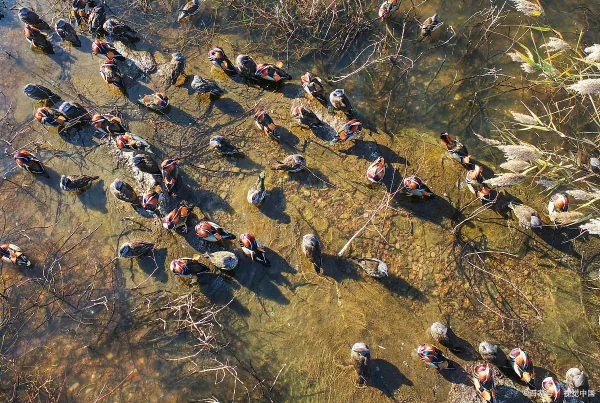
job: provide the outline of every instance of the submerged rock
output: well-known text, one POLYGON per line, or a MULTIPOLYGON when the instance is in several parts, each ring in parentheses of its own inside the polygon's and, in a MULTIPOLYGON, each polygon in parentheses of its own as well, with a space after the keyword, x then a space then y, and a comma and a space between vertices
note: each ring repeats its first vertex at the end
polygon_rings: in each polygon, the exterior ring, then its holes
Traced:
POLYGON ((145 74, 150 74, 157 70, 157 65, 156 61, 154 57, 150 52, 146 51, 134 50, 127 47, 123 42, 119 41, 115 41, 114 44, 115 48, 125 57, 130 61, 140 70, 145 74))

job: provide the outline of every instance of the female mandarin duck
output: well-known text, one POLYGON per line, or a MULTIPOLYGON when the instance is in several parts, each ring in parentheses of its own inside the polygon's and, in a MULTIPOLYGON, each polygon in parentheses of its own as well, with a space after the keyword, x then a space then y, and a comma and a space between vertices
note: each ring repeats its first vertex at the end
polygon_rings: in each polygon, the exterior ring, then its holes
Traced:
POLYGON ((280 138, 276 133, 277 126, 274 124, 273 120, 267 112, 263 109, 258 109, 254 115, 255 124, 259 130, 264 131, 269 137, 278 142, 279 142, 280 138))
POLYGON ((324 87, 320 78, 315 76, 310 72, 306 72, 305 74, 301 76, 301 84, 307 94, 312 98, 316 99, 323 104, 327 105, 328 101, 324 94, 324 87))
POLYGON ((373 183, 381 183, 385 175, 385 161, 383 157, 379 157, 368 167, 366 176, 369 181, 373 183))
POLYGON ((104 41, 98 40, 94 40, 92 44, 92 53, 97 56, 100 56, 110 60, 114 59, 118 61, 124 61, 127 59, 120 54, 112 44, 104 41))
POLYGON ((195 75, 191 83, 191 87, 196 93, 200 94, 204 94, 208 93, 212 96, 218 97, 226 92, 218 86, 213 80, 209 80, 202 77, 198 75, 195 75))
POLYGON ((221 47, 215 47, 208 52, 208 59, 217 67, 221 69, 228 75, 233 75, 237 73, 235 68, 221 47))
POLYGON ((566 193, 556 193, 551 196, 548 206, 548 210, 550 215, 556 214, 562 212, 567 212, 569 207, 569 199, 566 193))
POLYGON ((477 188, 479 185, 483 185, 484 178, 482 174, 483 168, 478 165, 474 165, 472 169, 466 172, 465 181, 469 190, 474 194, 478 193, 477 192, 477 188))
POLYGON ((452 158, 462 164, 466 168, 470 167, 470 157, 467 150, 465 146, 456 139, 452 139, 450 135, 446 131, 440 134, 440 138, 452 158))
POLYGON ((55 29, 58 34, 63 42, 69 42, 72 46, 77 47, 81 47, 81 42, 77 35, 77 34, 73 26, 64 20, 60 18, 55 25, 55 29))
POLYGON ((506 357, 504 353, 498 346, 486 341, 482 341, 479 345, 478 349, 479 353, 485 361, 494 365, 498 367, 506 367, 506 357))
POLYGON ((151 110, 160 111, 165 110, 169 105, 169 99, 167 95, 160 92, 151 94, 145 95, 137 100, 151 110))
POLYGON ((317 274, 321 273, 322 262, 322 258, 321 245, 317 237, 313 234, 307 234, 303 236, 301 247, 302 251, 309 261, 313 266, 317 274))
POLYGON ((206 241, 211 242, 221 242, 224 240, 232 240, 237 239, 235 235, 228 232, 224 228, 213 222, 207 221, 200 221, 195 227, 195 231, 199 238, 206 241))
POLYGON ((253 234, 248 233, 240 234, 239 241, 240 246, 244 254, 251 258, 253 261, 257 261, 265 266, 270 266, 270 262, 265 253, 265 249, 258 241, 253 234))
POLYGON ((236 57, 236 68, 239 75, 246 79, 251 80, 255 80, 256 78, 257 64, 249 55, 241 54, 236 57))
POLYGON ((251 204, 255 206, 260 207, 263 203, 266 197, 266 190, 264 182, 265 180, 265 173, 261 172, 258 177, 256 182, 249 188, 247 195, 247 201, 251 204))
POLYGON ((0 268, 3 261, 15 264, 15 265, 28 267, 31 266, 31 263, 18 246, 11 244, 0 244, 0 255, 1 259, 0 264, 0 268))
POLYGON ((126 40, 132 43, 140 41, 136 34, 136 31, 121 21, 115 18, 109 18, 103 23, 102 27, 105 33, 112 38, 120 40, 126 40))
POLYGON ((124 151, 130 151, 139 150, 147 152, 151 152, 151 145, 147 141, 140 137, 129 133, 127 133, 122 135, 118 135, 115 140, 116 146, 120 149, 124 151))
POLYGON ((209 146, 213 151, 215 153, 225 156, 243 156, 243 153, 226 139, 225 137, 218 135, 210 138, 209 142, 209 146))
POLYGON ((18 12, 18 16, 22 23, 33 27, 40 30, 50 30, 49 24, 39 17, 39 15, 32 10, 25 7, 21 7, 18 12))
POLYGON ((121 119, 115 116, 108 114, 95 114, 90 122, 93 127, 104 134, 111 135, 121 135, 126 133, 126 129, 121 125, 121 119))
POLYGON ((415 176, 409 176, 403 180, 403 189, 408 196, 429 197, 434 197, 435 195, 421 179, 415 176))
POLYGON ((354 258, 353 256, 352 260, 356 262, 356 264, 370 276, 374 278, 384 278, 388 276, 388 267, 386 263, 378 259, 374 258, 354 258))
POLYGON ((162 171, 156 162, 152 158, 150 155, 143 152, 136 152, 132 160, 133 165, 141 172, 146 173, 153 175, 162 175, 162 171))
POLYGON ((200 262, 200 255, 195 255, 191 258, 186 257, 173 260, 170 264, 170 269, 173 274, 180 277, 185 278, 190 278, 198 275, 202 273, 211 271, 209 267, 200 262))
POLYGON ((163 228, 170 230, 175 230, 182 227, 182 232, 187 233, 187 220, 189 216, 189 209, 185 206, 181 206, 176 208, 166 215, 163 220, 163 228))
POLYGON ((102 77, 107 84, 113 85, 122 92, 126 95, 127 93, 121 73, 113 59, 107 59, 101 63, 99 71, 102 77))
POLYGON ((450 349, 455 353, 459 353, 463 350, 455 334, 450 328, 443 324, 439 322, 434 322, 430 327, 429 331, 433 339, 442 345, 450 349))
POLYGON ((210 260, 213 265, 222 270, 226 271, 230 271, 236 268, 239 261, 237 257, 234 253, 227 251, 218 251, 211 253, 205 253, 204 256, 210 260))
POLYGON ((33 174, 38 175, 42 175, 47 178, 49 178, 49 175, 46 170, 44 166, 38 158, 33 154, 29 151, 25 150, 19 150, 14 153, 14 159, 18 166, 33 174))
POLYGON ((138 196, 132 186, 121 180, 117 178, 111 184, 109 188, 111 193, 116 198, 121 201, 129 203, 135 205, 139 205, 139 200, 138 196))
POLYGON ((37 85, 30 83, 25 86, 23 90, 24 94, 31 99, 49 104, 55 104, 61 102, 61 97, 53 92, 49 89, 41 85, 37 85))
POLYGON ((417 352, 420 359, 425 363, 439 370, 447 370, 455 369, 454 364, 446 358, 438 348, 432 345, 427 344, 423 344, 418 347, 417 352))
POLYGON ((345 124, 341 126, 335 136, 329 143, 333 145, 340 142, 344 142, 353 140, 357 138, 362 132, 363 127, 361 122, 356 119, 352 119, 345 124))
POLYGON ((519 204, 515 204, 511 202, 507 205, 511 209, 518 220, 521 227, 525 229, 537 229, 542 228, 543 223, 538 212, 534 209, 526 205, 519 204))
POLYGON ((59 112, 66 117, 68 121, 75 121, 69 123, 75 123, 80 124, 85 122, 89 122, 91 117, 88 111, 82 106, 76 103, 67 101, 64 101, 59 104, 55 104, 52 109, 59 112))
POLYGON ((427 18, 421 27, 421 33, 423 37, 431 36, 435 30, 437 30, 441 25, 438 14, 437 13, 432 16, 427 18))
POLYGON ((546 377, 542 382, 542 389, 544 392, 542 396, 542 402, 548 403, 563 402, 564 395, 564 391, 562 386, 557 380, 552 377, 546 377))
POLYGON ((357 383, 360 385, 366 384, 369 381, 371 373, 370 363, 371 359, 371 354, 369 347, 365 343, 360 342, 353 344, 351 350, 351 360, 358 377, 357 383))
POLYGON ((381 5, 378 12, 379 17, 381 21, 384 21, 389 18, 394 11, 398 8, 398 0, 385 0, 381 5))
POLYGON ((101 6, 95 6, 90 10, 88 18, 88 28, 90 32, 95 37, 98 32, 102 30, 103 25, 106 21, 106 14, 104 8, 101 6))
POLYGON ((179 174, 179 170, 177 162, 177 159, 165 159, 161 164, 161 170, 163 179, 163 183, 165 186, 169 195, 173 195, 180 181, 179 174))
POLYGON ((95 180, 99 179, 99 176, 77 175, 73 175, 69 176, 61 175, 60 187, 63 191, 70 192, 77 192, 81 193, 88 189, 92 185, 95 180))
POLYGON ((270 169, 275 170, 280 170, 285 171, 289 173, 296 173, 301 171, 306 168, 306 160, 302 155, 298 154, 294 154, 288 156, 282 161, 277 160, 277 164, 270 169))
POLYGON ((476 389, 480 396, 485 402, 494 403, 496 394, 495 385, 493 375, 493 371, 491 367, 487 364, 479 364, 474 368, 473 373, 473 383, 476 389))
POLYGON ((330 103, 329 111, 332 112, 336 110, 342 111, 349 119, 353 113, 353 109, 351 104, 343 89, 337 89, 330 93, 329 99, 330 103))
POLYGON ((172 57, 170 63, 171 67, 171 71, 170 84, 175 86, 180 76, 187 77, 185 73, 186 63, 186 59, 184 55, 180 52, 172 53, 172 57))
POLYGON ((177 21, 180 23, 188 21, 196 14, 200 11, 200 4, 199 0, 193 0, 187 2, 179 11, 177 21))
POLYGON ((292 76, 290 75, 281 68, 275 65, 271 64, 259 64, 256 69, 255 75, 259 78, 263 80, 270 81, 277 83, 283 82, 287 80, 291 80, 292 76))
POLYGON ((35 117, 42 125, 46 126, 57 127, 59 131, 63 128, 68 119, 65 115, 57 110, 46 107, 42 107, 37 109, 35 113, 35 117))
POLYGON ((297 106, 292 106, 291 111, 292 116, 297 120, 300 125, 311 127, 317 127, 322 125, 322 121, 318 117, 311 109, 305 108, 302 104, 297 106))
POLYGON ((512 367, 519 379, 525 383, 532 388, 535 388, 534 381, 535 376, 533 362, 526 351, 522 350, 519 348, 515 348, 510 352, 509 357, 512 367))
POLYGON ((123 243, 119 249, 119 256, 122 258, 128 258, 132 259, 134 258, 138 258, 149 253, 154 250, 155 244, 151 242, 139 241, 136 240, 123 243))
POLYGON ((586 373, 578 368, 570 368, 566 373, 566 383, 569 390, 576 393, 581 395, 580 392, 585 391, 587 392, 590 388, 586 373))
POLYGON ((30 44, 32 49, 39 49, 45 53, 49 54, 53 54, 54 52, 52 44, 48 40, 48 35, 33 27, 29 25, 25 25, 24 30, 24 34, 27 40, 30 44))
POLYGON ((162 195, 162 190, 160 186, 156 185, 154 189, 144 194, 142 198, 142 208, 148 212, 156 214, 161 213, 159 208, 162 195))

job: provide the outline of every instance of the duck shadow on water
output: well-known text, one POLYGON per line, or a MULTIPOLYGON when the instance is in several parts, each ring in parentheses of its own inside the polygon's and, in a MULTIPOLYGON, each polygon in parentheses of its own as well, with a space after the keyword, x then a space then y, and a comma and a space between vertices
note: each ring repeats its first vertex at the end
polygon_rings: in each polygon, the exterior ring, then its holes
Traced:
POLYGON ((137 263, 141 270, 150 275, 156 280, 162 283, 166 283, 168 279, 167 273, 165 269, 166 266, 167 250, 166 248, 161 248, 159 249, 155 249, 153 255, 151 254, 136 259, 137 263))
POLYGON ((453 364, 456 369, 450 370, 439 370, 438 372, 445 380, 454 384, 461 384, 467 386, 472 387, 472 383, 469 375, 464 368, 454 361, 448 360, 453 364))
POLYGON ((277 126, 276 133, 280 138, 279 144, 284 148, 288 147, 286 151, 294 153, 296 148, 299 143, 299 138, 286 128, 281 126, 277 126))
POLYGON ((278 87, 282 90, 281 91, 282 95, 286 98, 293 99, 300 98, 304 98, 305 89, 301 85, 293 83, 287 81, 278 87))
POLYGON ((405 298, 409 298, 414 301, 418 301, 425 302, 428 300, 425 294, 420 290, 414 287, 404 279, 394 274, 389 273, 387 278, 379 280, 382 285, 392 293, 405 298))
POLYGON ((60 136, 65 142, 75 145, 79 146, 88 147, 95 147, 100 145, 96 140, 94 135, 94 131, 85 130, 88 128, 83 123, 82 125, 70 127, 65 129, 61 131, 60 136))
POLYGON ((192 178, 182 169, 180 169, 181 182, 176 192, 176 196, 172 198, 171 205, 178 205, 183 201, 200 207, 202 212, 209 215, 219 210, 230 214, 234 212, 234 211, 230 204, 216 193, 202 189, 199 183, 192 178))
POLYGON ((209 108, 211 110, 213 106, 223 113, 235 117, 240 117, 246 112, 242 106, 242 105, 230 98, 224 98, 218 97, 211 101, 209 108))
POLYGON ((566 228, 558 228, 551 226, 545 226, 540 230, 535 232, 541 240, 551 247, 550 251, 546 251, 546 253, 553 253, 557 251, 575 258, 581 259, 581 255, 576 251, 574 243, 583 241, 583 237, 580 237, 581 233, 580 229, 576 227, 566 228))
POLYGON ((78 196, 83 205, 90 209, 98 211, 104 214, 108 212, 106 206, 107 200, 107 196, 106 192, 104 188, 104 180, 100 179, 98 183, 94 183, 91 187, 80 194, 78 196))
MULTIPOLYGON (((212 304, 223 305, 228 305, 229 308, 238 315, 242 317, 246 317, 250 316, 250 310, 241 304, 239 300, 235 297, 236 291, 240 290, 241 286, 238 282, 216 273, 211 272, 209 273, 204 273, 199 276, 198 283, 199 288, 212 304)), ((239 266, 235 270, 241 270, 239 266)))
POLYGON ((442 224, 444 219, 450 219, 459 220, 460 216, 455 208, 449 203, 447 199, 438 195, 432 198, 425 197, 409 196, 405 194, 399 194, 394 200, 392 204, 393 207, 404 209, 409 211, 417 217, 437 224, 442 224))
POLYGON ((508 386, 502 385, 496 385, 496 400, 499 402, 522 403, 528 403, 532 401, 530 398, 526 397, 523 393, 518 390, 508 386))
POLYGON ((331 278, 337 282, 341 282, 346 279, 360 280, 362 278, 358 270, 360 270, 358 266, 353 264, 352 262, 345 258, 341 257, 336 254, 328 254, 322 253, 322 275, 331 278))
POLYGON ((374 374, 369 382, 369 385, 378 389, 387 396, 393 399, 395 394, 396 390, 400 389, 402 385, 409 386, 413 386, 413 382, 409 379, 393 364, 383 359, 371 359, 371 367, 374 374))
POLYGON ((286 197, 282 187, 276 187, 269 192, 264 203, 259 207, 259 211, 267 217, 272 220, 276 221, 281 224, 289 224, 291 220, 290 216, 285 212, 286 208, 286 197))

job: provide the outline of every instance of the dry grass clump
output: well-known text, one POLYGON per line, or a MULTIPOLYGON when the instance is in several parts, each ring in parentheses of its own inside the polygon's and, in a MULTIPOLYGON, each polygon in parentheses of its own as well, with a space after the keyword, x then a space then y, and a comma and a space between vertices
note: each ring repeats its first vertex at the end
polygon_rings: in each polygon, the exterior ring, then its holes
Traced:
POLYGON ((596 218, 591 220, 587 223, 580 226, 580 230, 581 229, 590 233, 591 234, 596 235, 600 235, 600 218, 596 218))
POLYGON ((522 124, 527 125, 536 125, 539 123, 537 119, 530 115, 528 115, 512 111, 510 111, 515 121, 522 124))
POLYGON ((600 94, 600 79, 583 79, 571 85, 566 87, 566 88, 574 91, 583 96, 600 94))
POLYGON ((522 182, 526 179, 526 176, 518 173, 503 173, 505 174, 500 174, 490 179, 484 181, 484 183, 490 186, 495 187, 499 187, 512 186, 522 182))
POLYGON ((585 53, 587 53, 587 55, 584 59, 590 62, 600 63, 600 44, 595 44, 591 46, 584 49, 585 53))
POLYGON ((543 15, 544 11, 542 7, 538 4, 531 2, 527 0, 511 0, 516 9, 520 12, 528 16, 537 17, 543 15))
POLYGON ((540 47, 544 47, 550 52, 555 52, 567 50, 571 49, 571 47, 567 42, 560 38, 556 37, 551 37, 546 43, 541 45, 540 47))
POLYGON ((527 161, 517 160, 510 160, 506 162, 505 162, 500 165, 500 168, 517 173, 518 173, 522 172, 531 167, 531 166, 527 161))
POLYGON ((498 145, 497 148, 504 152, 507 160, 532 161, 540 159, 542 156, 542 152, 534 146, 528 145, 498 145))

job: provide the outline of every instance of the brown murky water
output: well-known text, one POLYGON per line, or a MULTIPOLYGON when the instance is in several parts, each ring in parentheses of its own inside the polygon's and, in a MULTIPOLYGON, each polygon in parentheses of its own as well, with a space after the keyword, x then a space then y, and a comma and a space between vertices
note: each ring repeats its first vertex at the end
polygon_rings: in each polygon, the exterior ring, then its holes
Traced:
MULTIPOLYGON (((14 10, 2 9, 6 18, 0 21, 1 81, 4 149, 1 165, 5 173, 13 167, 12 151, 22 147, 34 149, 49 169, 51 179, 38 179, 16 169, 6 173, 0 198, 6 223, 3 239, 21 245, 35 265, 29 273, 4 264, 2 278, 6 292, 25 281, 11 307, 36 306, 31 315, 20 315, 20 337, 7 336, 1 352, 23 371, 54 379, 66 401, 200 401, 211 398, 223 401, 477 401, 465 373, 478 360, 474 351, 481 340, 495 341, 506 350, 519 345, 531 352, 540 380, 551 372, 563 381, 566 370, 577 365, 589 374, 593 388, 599 386, 599 299, 591 279, 597 271, 597 238, 569 240, 577 235, 548 227, 538 234, 520 229, 515 221, 489 209, 464 225, 455 237, 450 231, 476 208, 463 182, 464 170, 445 156, 436 134, 445 129, 457 135, 492 172, 501 161, 499 154, 477 140, 472 131, 490 137, 493 119, 501 120, 530 94, 519 90, 492 97, 499 88, 482 91, 495 77, 481 73, 495 67, 508 75, 519 76, 518 69, 501 56, 486 60, 489 54, 505 52, 508 43, 494 42, 465 58, 459 49, 468 45, 462 37, 448 46, 407 37, 408 57, 421 57, 408 79, 382 67, 326 86, 346 88, 367 129, 355 143, 332 148, 325 138, 295 125, 289 114, 291 104, 304 96, 297 77, 309 69, 324 77, 339 77, 357 67, 345 68, 361 50, 352 48, 339 61, 304 57, 285 66, 295 79, 277 91, 248 86, 230 79, 211 65, 205 55, 213 45, 222 45, 232 60, 238 53, 250 53, 256 61, 285 59, 285 50, 256 42, 261 32, 246 32, 238 23, 227 24, 224 5, 211 4, 191 26, 178 29, 173 4, 151 2, 148 15, 112 1, 108 12, 122 14, 145 38, 136 49, 150 51, 159 64, 168 61, 170 52, 182 51, 188 59, 187 72, 213 78, 227 93, 213 102, 190 93, 188 84, 167 89, 172 107, 166 115, 149 112, 134 103, 138 96, 165 88, 160 77, 125 68, 129 99, 106 88, 97 70, 101 61, 90 53, 90 36, 82 36, 82 49, 64 47, 53 34, 56 55, 46 56, 29 50, 14 10), (36 106, 20 91, 27 82, 40 83, 93 111, 120 113, 129 130, 153 143, 157 158, 180 157, 185 188, 179 195, 195 205, 187 234, 166 232, 158 220, 146 219, 110 195, 108 185, 117 177, 144 191, 121 158, 102 137, 87 128, 65 139, 31 119, 36 106), (175 296, 199 289, 205 298, 202 304, 228 305, 217 317, 215 348, 191 359, 181 359, 195 349, 187 332, 166 332, 149 304, 150 297, 165 290, 175 296), (433 321, 448 322, 470 348, 460 355, 448 355, 465 369, 442 377, 416 359, 416 346, 429 340, 426 331, 433 321), (241 262, 232 277, 217 273, 202 275, 198 285, 172 277, 167 266, 172 259, 218 249, 236 250, 241 262), (206 217, 236 234, 252 231, 267 248, 273 265, 268 269, 243 258, 236 244, 204 245, 192 231, 194 223, 206 217), (398 195, 356 240, 343 258, 335 255, 372 214, 391 187, 407 174, 418 174, 439 197, 427 202, 398 195), (358 389, 349 359, 350 346, 359 340, 371 345, 374 371, 371 386, 358 389), (305 233, 317 233, 325 249, 323 276, 317 276, 300 251, 300 240, 305 233), (139 238, 158 243, 154 259, 113 260, 121 242, 139 238), (98 174, 101 180, 79 196, 68 195, 57 187, 61 174, 98 174), (276 144, 254 129, 252 110, 257 104, 267 109, 280 128, 281 144, 276 144), (207 150, 209 137, 221 133, 245 151, 244 159, 217 158, 207 150), (390 277, 379 282, 363 274, 348 257, 376 257, 388 262, 390 277), (275 160, 295 152, 305 155, 310 170, 293 176, 268 170, 275 160), (246 191, 262 170, 267 171, 268 200, 258 209, 246 203, 246 191), (380 154, 388 161, 386 186, 368 186, 365 169, 380 154), (464 251, 501 251, 512 255, 481 253, 482 261, 497 277, 488 276, 457 258, 464 251), (50 309, 39 308, 55 289, 70 283, 74 286, 50 309), (237 378, 225 371, 198 373, 201 368, 215 367, 217 362, 235 367, 237 378), (478 298, 513 312, 504 318, 483 307, 478 298), (450 86, 454 79, 479 74, 482 78, 450 86), (43 283, 51 267, 55 286, 43 283)), ((574 41, 582 28, 586 42, 598 41, 598 5, 572 1, 545 6, 549 22, 574 41)), ((430 1, 417 6, 420 19, 435 12, 458 31, 473 13, 485 6, 479 2, 430 1)), ((532 186, 511 187, 510 194, 543 212, 548 193, 532 186)), ((527 401, 525 388, 505 378, 497 396, 504 402, 527 401)), ((42 1, 34 6, 49 21, 67 8, 42 1)), ((334 126, 339 120, 314 101, 301 100, 334 126)), ((400 33, 403 21, 391 19, 387 27, 400 33)), ((8 400, 15 393, 11 386, 3 391, 8 400)))

